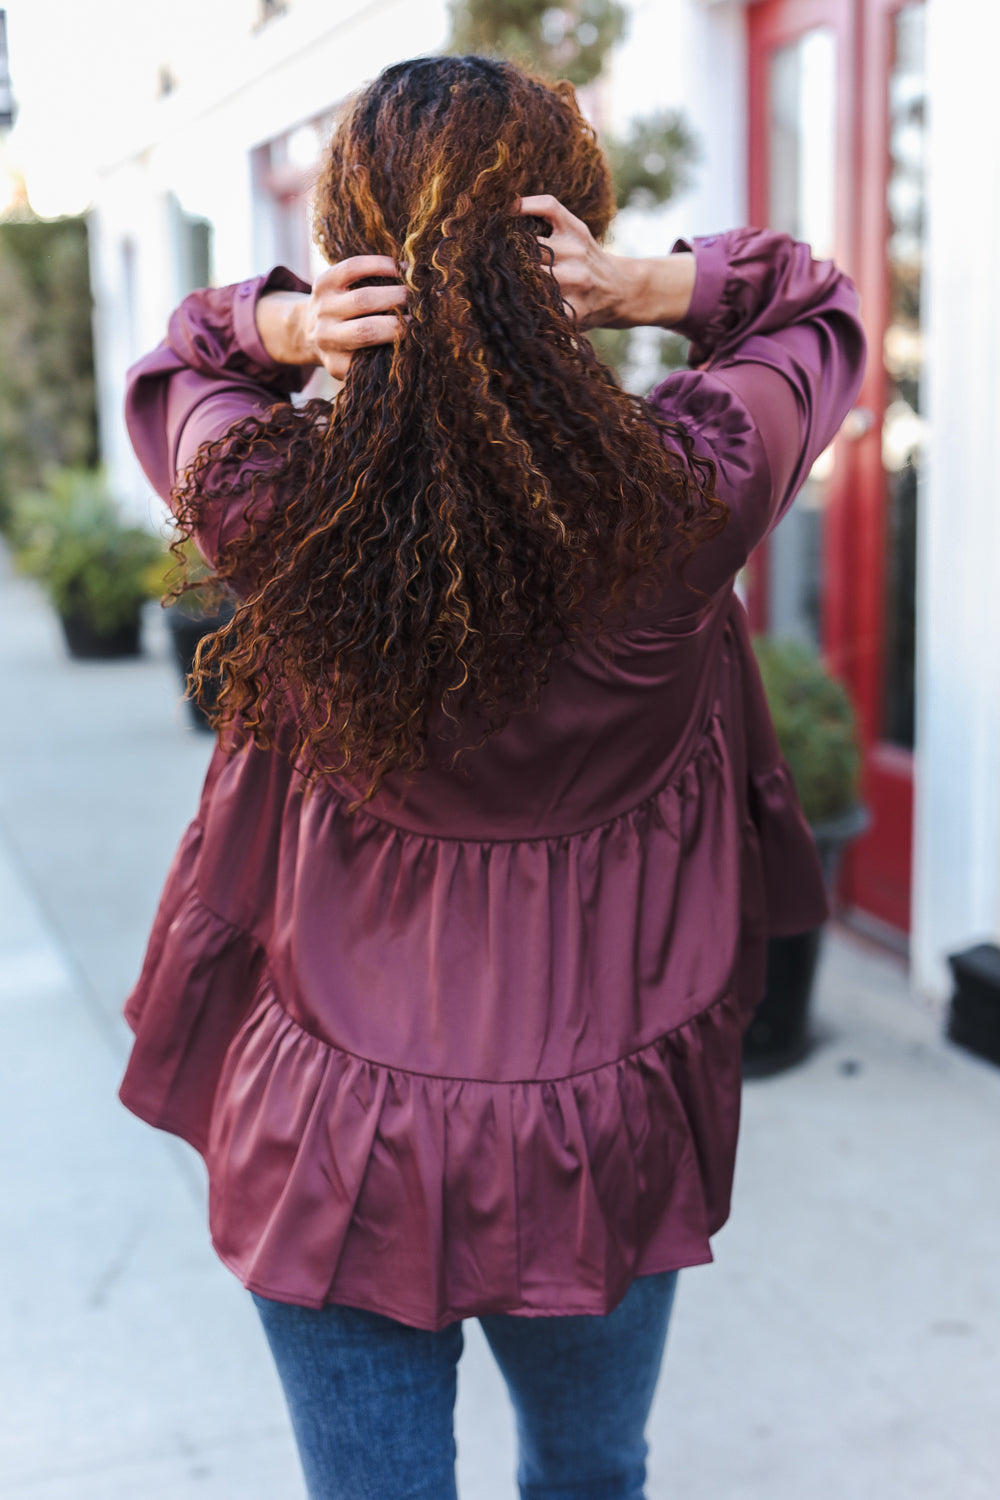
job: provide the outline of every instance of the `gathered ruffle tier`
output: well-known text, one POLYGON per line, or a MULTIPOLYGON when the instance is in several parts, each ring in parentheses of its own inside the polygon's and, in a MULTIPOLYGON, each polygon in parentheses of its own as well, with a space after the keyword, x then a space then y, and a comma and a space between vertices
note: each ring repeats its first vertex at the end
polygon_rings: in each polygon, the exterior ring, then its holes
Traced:
POLYGON ((484 1312, 605 1313, 618 1302, 635 1275, 710 1261, 709 1238, 727 1217, 738 1121, 741 1020, 737 1000, 729 994, 687 1024, 604 1066, 564 1078, 508 1082, 432 1077, 348 1054, 304 1030, 279 1003, 253 941, 219 921, 190 893, 175 917, 138 1024, 144 1055, 157 1044, 152 1024, 159 989, 184 995, 184 1025, 175 1013, 161 1061, 162 1095, 123 1083, 122 1101, 150 1123, 183 1136, 204 1155, 209 1171, 211 1228, 216 1251, 247 1287, 266 1297, 317 1307, 329 1302, 368 1308, 425 1329, 484 1312), (217 986, 229 997, 236 978, 256 986, 248 1012, 238 1019, 231 1004, 215 1005, 217 986), (546 1205, 544 1214, 520 1215, 520 1201, 546 1205))
POLYGON ((137 1037, 121 1098, 139 1116, 186 1139, 206 1157, 214 1247, 247 1287, 266 1297, 317 1307, 330 1302, 366 1308, 428 1330, 469 1315, 506 1311, 529 1315, 607 1312, 637 1275, 710 1261, 709 1238, 727 1218, 738 1127, 742 1031, 762 986, 767 849, 793 850, 803 831, 783 766, 770 767, 734 802, 733 767, 716 723, 678 781, 629 813, 573 837, 487 845, 407 833, 329 797, 303 799, 274 757, 221 760, 211 773, 199 820, 188 829, 168 880, 139 982, 125 1011, 137 1037), (476 870, 487 903, 552 914, 574 948, 587 924, 596 993, 574 1000, 581 974, 549 965, 549 1013, 500 979, 495 995, 445 951, 449 943, 470 944, 454 918, 476 870), (296 860, 312 818, 350 878, 335 893, 313 890, 309 910, 327 912, 328 940, 317 958, 317 932, 295 931, 296 860), (220 848, 238 843, 239 831, 274 853, 255 866, 277 871, 257 920, 237 887, 227 914, 214 910, 230 886, 216 884, 220 848), (382 940, 398 993, 366 996, 372 953, 356 957, 357 913, 382 913, 366 940, 382 940), (715 865, 712 906, 683 904, 702 882, 677 879, 699 850, 715 865), (585 876, 590 860, 621 896, 609 922, 585 876), (397 914, 409 869, 425 894, 410 923, 397 914), (286 777, 250 799, 225 779, 286 777), (619 949, 642 983, 625 988, 608 964, 619 949), (424 1059, 443 1056, 431 1033, 440 1031, 453 1045, 434 1069, 424 1059), (348 1044, 367 1018, 369 1047, 348 1044), (237 820, 251 799, 262 821, 237 820), (622 912, 638 925, 623 943, 622 912), (441 995, 441 974, 452 976, 454 994, 441 995), (684 934, 703 924, 685 958, 684 934), (520 1073, 526 1044, 537 1063, 520 1073))

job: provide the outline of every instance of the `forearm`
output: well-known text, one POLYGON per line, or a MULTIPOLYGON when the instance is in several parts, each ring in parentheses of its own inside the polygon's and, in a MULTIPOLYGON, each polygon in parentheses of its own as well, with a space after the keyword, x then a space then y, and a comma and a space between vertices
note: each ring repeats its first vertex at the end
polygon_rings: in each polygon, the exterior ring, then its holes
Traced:
POLYGON ((652 326, 668 329, 674 327, 684 319, 690 307, 695 281, 695 256, 688 251, 663 257, 647 258, 611 256, 617 292, 612 308, 612 318, 603 326, 624 327, 652 326))
POLYGON ((269 357, 276 363, 301 366, 320 363, 319 354, 308 332, 307 317, 310 301, 309 294, 280 290, 267 293, 258 299, 255 309, 255 319, 258 335, 269 357))
POLYGON ((311 372, 312 357, 304 366, 276 364, 263 343, 255 321, 255 304, 277 292, 306 296, 309 285, 280 266, 268 274, 234 285, 191 292, 170 316, 167 338, 129 370, 126 395, 126 419, 132 443, 144 470, 157 493, 167 498, 175 481, 178 438, 192 415, 216 388, 244 392, 249 403, 263 409, 303 388, 311 372))
POLYGON ((689 311, 676 330, 691 341, 688 372, 673 372, 648 398, 661 417, 682 424, 717 464, 721 496, 739 518, 739 531, 749 553, 788 506, 816 458, 831 441, 857 394, 864 370, 865 343, 854 285, 830 262, 813 261, 808 246, 767 230, 738 229, 694 241, 698 272, 689 311), (725 490, 727 472, 739 482, 725 490))

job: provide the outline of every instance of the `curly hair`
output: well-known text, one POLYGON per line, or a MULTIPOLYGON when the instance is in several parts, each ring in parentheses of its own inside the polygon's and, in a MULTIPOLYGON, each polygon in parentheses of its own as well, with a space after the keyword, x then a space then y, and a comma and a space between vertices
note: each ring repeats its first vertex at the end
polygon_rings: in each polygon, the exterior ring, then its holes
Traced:
POLYGON ((351 101, 336 130, 317 193, 314 233, 330 262, 365 253, 387 254, 400 263, 409 292, 397 343, 358 352, 334 402, 279 403, 266 415, 246 418, 198 453, 175 493, 182 538, 194 532, 206 501, 244 499, 245 529, 217 561, 217 578, 253 582, 228 630, 202 644, 193 686, 220 732, 228 727, 293 755, 307 776, 344 772, 370 796, 388 772, 420 768, 429 736, 451 721, 476 724, 480 743, 518 711, 536 704, 555 653, 601 628, 645 580, 659 579, 726 523, 726 508, 713 495, 714 471, 676 428, 672 452, 663 442, 664 427, 644 401, 622 390, 564 305, 542 241, 548 225, 516 215, 519 197, 550 192, 601 238, 614 212, 608 165, 568 83, 551 85, 505 62, 470 56, 424 58, 391 67, 351 101))

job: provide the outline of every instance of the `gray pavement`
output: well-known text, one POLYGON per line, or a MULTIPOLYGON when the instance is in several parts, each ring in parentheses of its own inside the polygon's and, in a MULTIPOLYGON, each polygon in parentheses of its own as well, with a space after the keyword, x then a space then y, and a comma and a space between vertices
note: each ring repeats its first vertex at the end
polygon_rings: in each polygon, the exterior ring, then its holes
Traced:
MULTIPOLYGON (((114 1097, 128 1046, 119 1006, 136 973, 160 884, 179 834, 193 811, 210 744, 186 725, 157 610, 150 610, 145 657, 132 663, 78 664, 64 657, 56 625, 34 587, 9 575, 0 559, 0 1196, 0 1495, 10 1500, 301 1500, 304 1494, 276 1380, 249 1299, 208 1247, 201 1162, 186 1147, 139 1124, 114 1097)), ((651 1424, 650 1500, 998 1500, 1000 1484, 1000 1072, 943 1042, 938 1018, 909 994, 901 962, 835 931, 824 950, 818 1011, 822 1045, 797 1071, 748 1086, 733 1219, 716 1240, 717 1264, 685 1273, 651 1424)), ((499 1500, 513 1496, 513 1422, 477 1325, 468 1323, 457 1419, 462 1500, 499 1500)))

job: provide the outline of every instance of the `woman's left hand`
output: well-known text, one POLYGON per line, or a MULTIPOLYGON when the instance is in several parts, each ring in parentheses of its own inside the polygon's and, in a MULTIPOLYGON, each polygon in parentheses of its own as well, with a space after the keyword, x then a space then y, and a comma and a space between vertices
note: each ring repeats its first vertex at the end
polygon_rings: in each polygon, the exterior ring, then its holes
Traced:
POLYGON ((553 233, 538 242, 552 253, 552 273, 580 328, 656 326, 669 329, 683 320, 689 308, 695 280, 694 256, 687 252, 651 259, 615 255, 605 250, 594 238, 588 227, 551 194, 521 198, 517 213, 547 220, 553 233))
POLYGON ((574 216, 555 196, 544 194, 520 199, 519 215, 545 219, 551 226, 552 233, 538 242, 553 255, 552 270, 565 302, 571 307, 581 328, 630 326, 628 322, 622 322, 623 304, 627 298, 629 262, 625 258, 609 254, 594 238, 586 224, 574 216))

